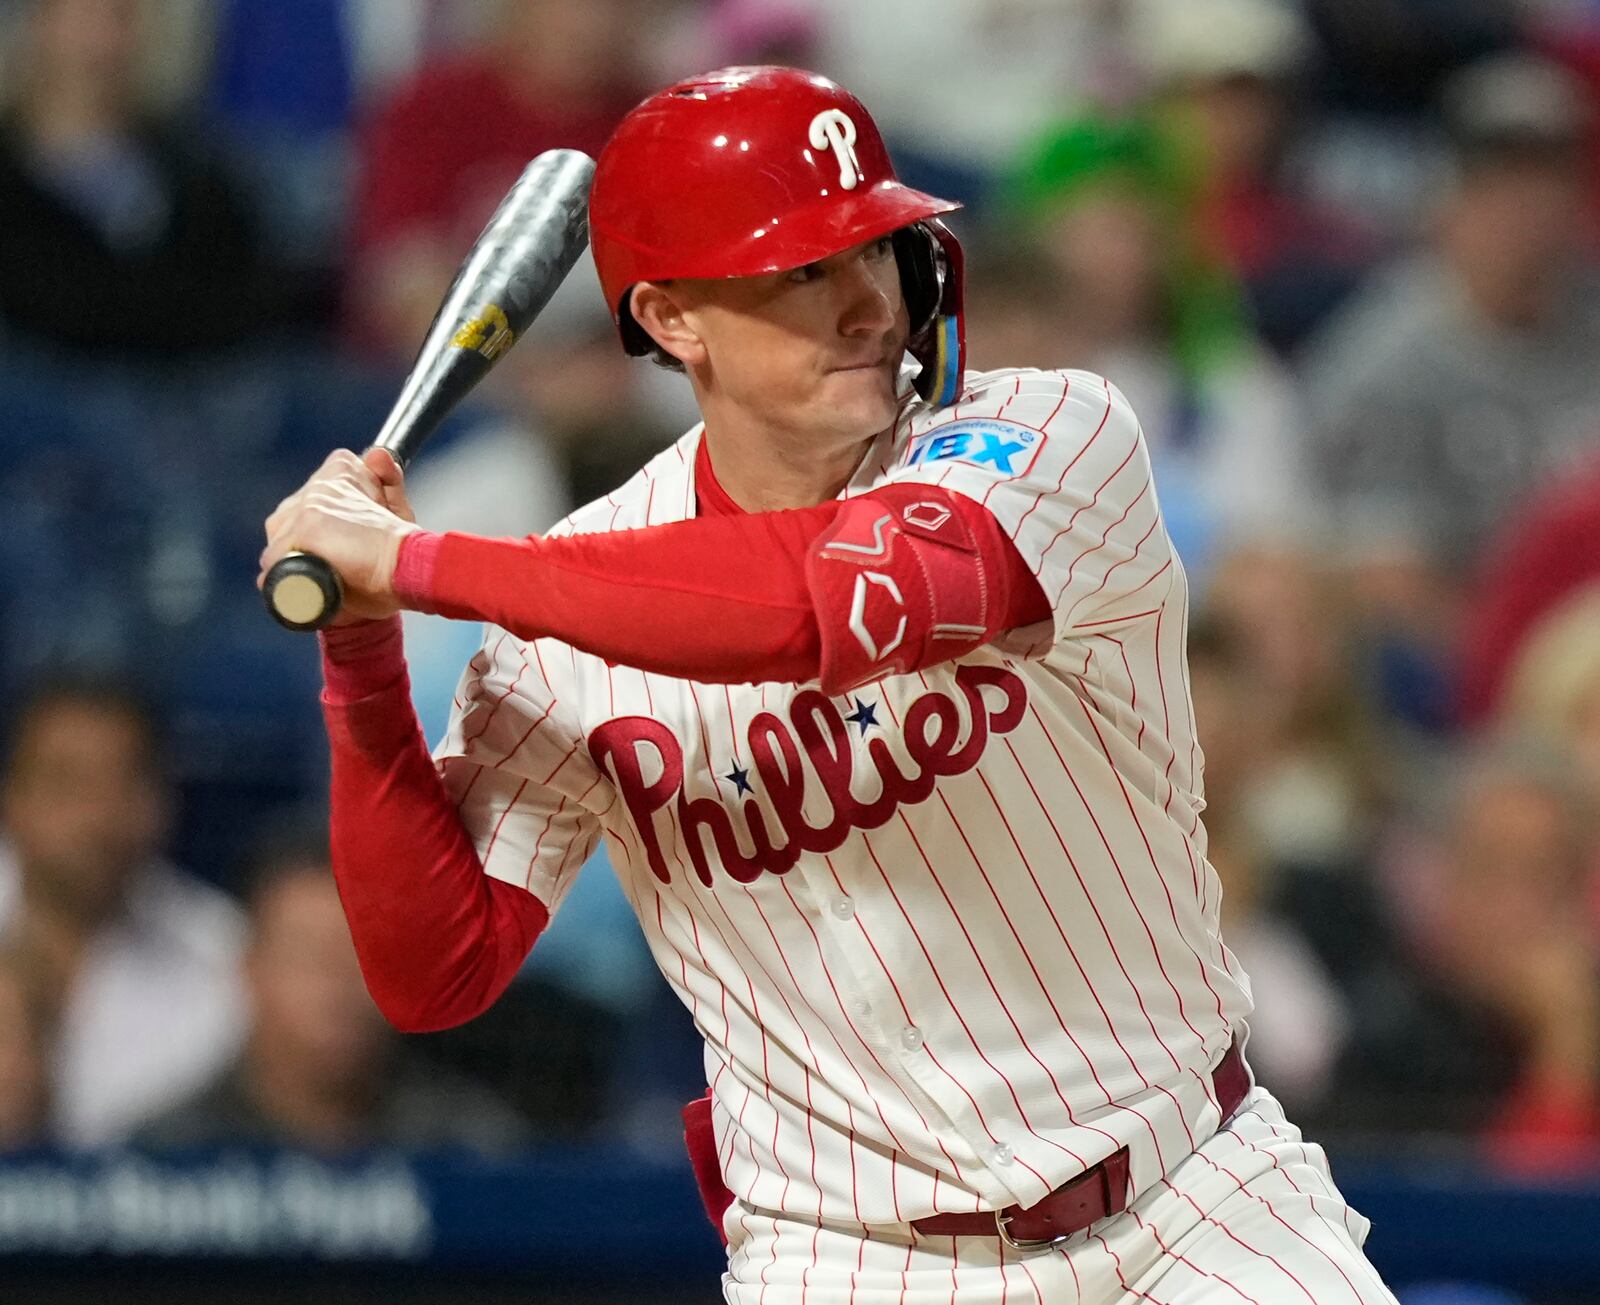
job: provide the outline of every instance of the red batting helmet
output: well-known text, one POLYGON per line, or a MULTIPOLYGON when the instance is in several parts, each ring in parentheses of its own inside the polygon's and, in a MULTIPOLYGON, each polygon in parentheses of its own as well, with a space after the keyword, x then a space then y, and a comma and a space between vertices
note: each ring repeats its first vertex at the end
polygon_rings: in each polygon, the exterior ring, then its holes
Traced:
POLYGON ((603 291, 628 353, 646 354, 653 343, 631 315, 627 294, 638 282, 759 275, 799 267, 892 233, 913 333, 909 347, 923 367, 916 388, 930 403, 949 404, 960 390, 964 357, 961 247, 937 216, 960 206, 906 187, 897 178, 876 124, 859 100, 825 77, 784 67, 735 67, 690 78, 648 98, 625 118, 599 157, 589 208, 591 244, 603 291))

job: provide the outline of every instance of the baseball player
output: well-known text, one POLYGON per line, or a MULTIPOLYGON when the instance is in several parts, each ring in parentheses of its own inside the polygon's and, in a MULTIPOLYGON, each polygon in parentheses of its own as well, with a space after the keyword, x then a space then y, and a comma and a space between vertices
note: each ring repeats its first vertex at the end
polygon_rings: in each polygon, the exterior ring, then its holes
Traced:
POLYGON ((747 67, 673 85, 630 113, 599 159, 590 209, 593 254, 625 347, 685 371, 704 420, 617 490, 542 538, 494 540, 419 529, 388 455, 338 453, 269 519, 263 569, 292 547, 322 554, 347 582, 346 623, 324 635, 336 874, 371 992, 396 1025, 420 1031, 472 1019, 504 989, 602 837, 661 969, 705 1037, 709 1095, 685 1113, 698 1178, 729 1253, 728 1302, 1239 1302, 1392 1302, 1361 1250, 1368 1226, 1243 1061, 1249 983, 1220 938, 1185 664, 1186 581, 1163 526, 1138 421, 1114 385, 1088 372, 962 371, 962 250, 938 216, 957 206, 902 186, 865 107, 827 79, 792 70, 747 67), (448 736, 430 759, 409 704, 397 611, 405 607, 490 623, 486 641, 464 676, 448 736))

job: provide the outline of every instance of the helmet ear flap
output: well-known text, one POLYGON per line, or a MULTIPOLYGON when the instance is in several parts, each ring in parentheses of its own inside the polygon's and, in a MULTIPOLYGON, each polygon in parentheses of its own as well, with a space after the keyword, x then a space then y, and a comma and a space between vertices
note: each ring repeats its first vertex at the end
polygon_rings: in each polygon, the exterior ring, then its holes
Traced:
POLYGON ((638 357, 650 354, 655 348, 655 342, 638 322, 631 311, 631 300, 634 287, 630 285, 624 292, 617 306, 615 313, 625 351, 628 355, 638 357))
POLYGON ((928 218, 894 232, 893 242, 911 329, 908 349, 922 366, 914 386, 923 399, 935 407, 949 405, 960 393, 965 366, 964 313, 964 262, 961 247, 953 233, 936 218, 928 218))
POLYGON ((901 281, 902 293, 908 312, 911 338, 915 339, 928 329, 939 306, 942 290, 937 248, 930 236, 918 223, 894 232, 891 239, 901 281))

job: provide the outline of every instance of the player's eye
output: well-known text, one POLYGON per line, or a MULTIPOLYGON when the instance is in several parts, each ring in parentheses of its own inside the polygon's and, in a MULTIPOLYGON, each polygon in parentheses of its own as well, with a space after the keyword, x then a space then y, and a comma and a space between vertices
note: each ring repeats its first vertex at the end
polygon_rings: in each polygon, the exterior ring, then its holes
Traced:
POLYGON ((790 283, 799 284, 804 284, 820 279, 824 274, 824 270, 819 263, 810 263, 794 269, 787 274, 785 279, 790 283))
POLYGON ((892 236, 882 236, 868 248, 868 256, 875 260, 881 260, 891 255, 893 250, 893 243, 892 236))

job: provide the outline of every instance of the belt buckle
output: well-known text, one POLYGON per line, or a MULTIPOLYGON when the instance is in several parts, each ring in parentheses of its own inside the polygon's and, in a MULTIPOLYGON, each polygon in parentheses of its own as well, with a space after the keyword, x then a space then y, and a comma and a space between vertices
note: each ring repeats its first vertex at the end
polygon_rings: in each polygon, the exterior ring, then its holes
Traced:
POLYGON ((1008 1225, 1013 1216, 1007 1215, 1004 1209, 994 1210, 997 1233, 1002 1242, 1013 1249, 1026 1252, 1046 1250, 1057 1246, 1066 1241, 1073 1235, 1069 1232, 1065 1232, 1048 1239, 1017 1239, 1009 1232, 1008 1225))

